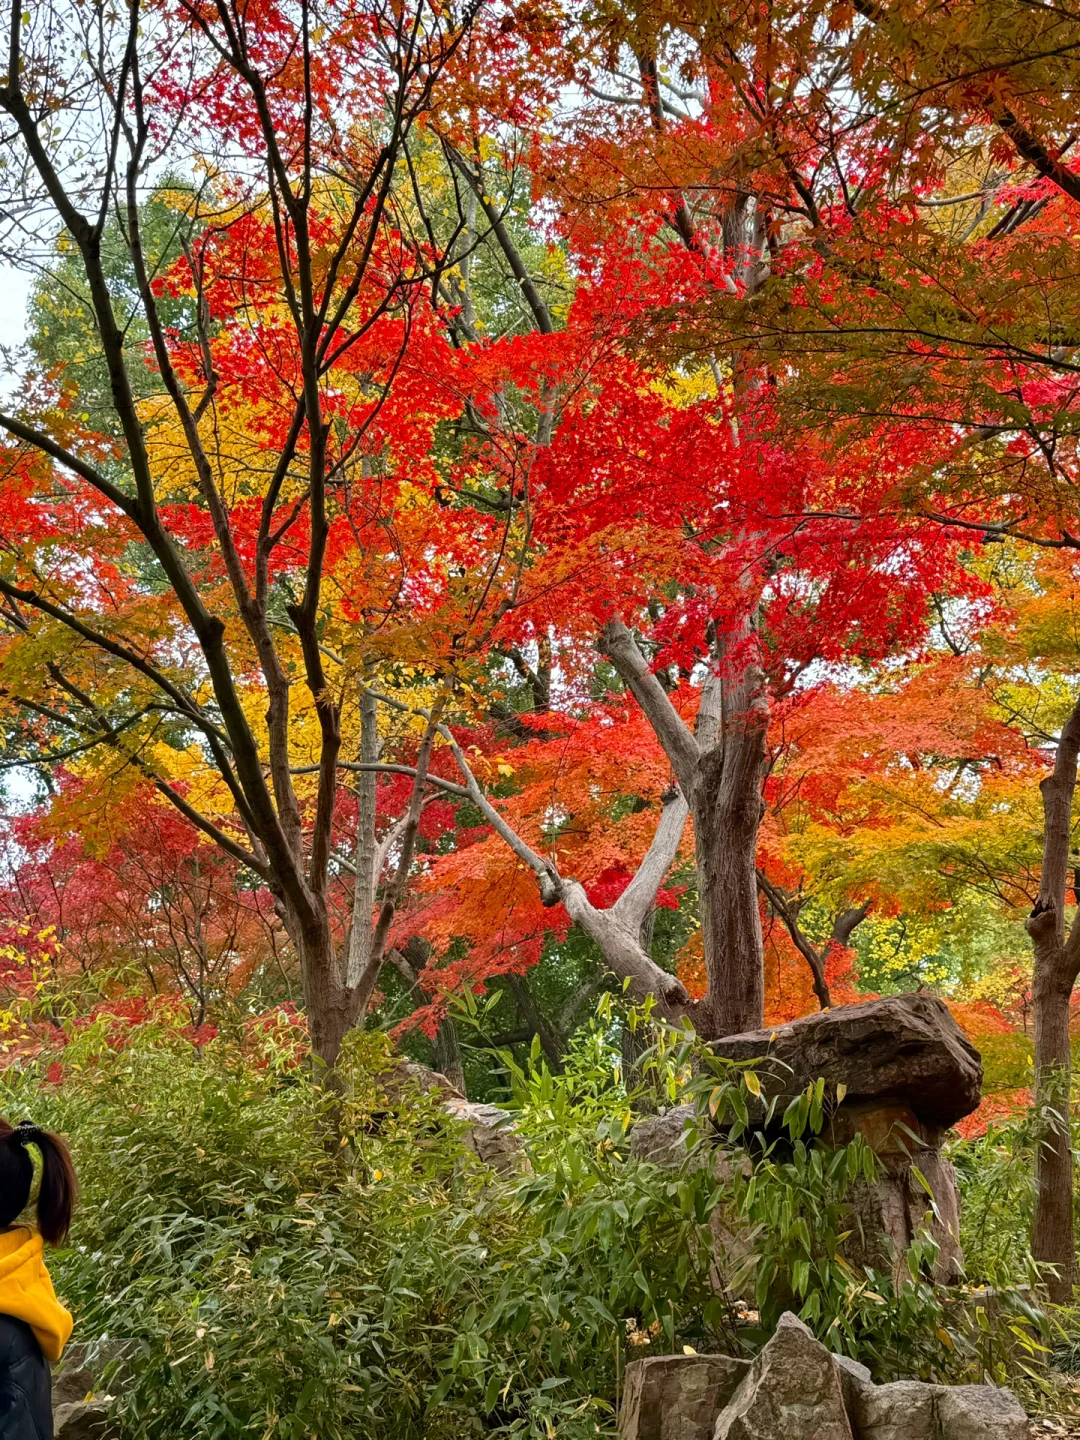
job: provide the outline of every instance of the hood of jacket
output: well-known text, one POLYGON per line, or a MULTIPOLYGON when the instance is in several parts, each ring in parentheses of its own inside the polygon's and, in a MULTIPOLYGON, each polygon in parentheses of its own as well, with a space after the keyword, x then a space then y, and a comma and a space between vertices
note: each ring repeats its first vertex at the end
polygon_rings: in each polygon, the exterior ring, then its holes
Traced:
POLYGON ((22 1320, 30 1326, 49 1362, 57 1362, 72 1331, 72 1315, 58 1302, 44 1258, 42 1236, 23 1227, 0 1233, 0 1313, 22 1320))

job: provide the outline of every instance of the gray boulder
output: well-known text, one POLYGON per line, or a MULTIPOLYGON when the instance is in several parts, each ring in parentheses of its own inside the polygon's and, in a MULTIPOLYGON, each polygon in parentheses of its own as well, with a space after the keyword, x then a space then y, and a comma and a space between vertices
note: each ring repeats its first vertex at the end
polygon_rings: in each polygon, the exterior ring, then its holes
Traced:
POLYGON ((463 1125, 462 1139, 466 1147, 483 1163, 501 1174, 509 1174, 528 1168, 522 1140, 513 1127, 513 1117, 509 1112, 496 1106, 451 1097, 444 1100, 442 1106, 443 1112, 463 1125))
POLYGON ((522 1140, 514 1131, 512 1114, 497 1106, 469 1101, 445 1075, 417 1062, 402 1059, 379 1078, 390 1104, 406 1103, 411 1095, 422 1093, 437 1099, 444 1114, 463 1125, 462 1138, 465 1146, 485 1164, 500 1173, 507 1174, 527 1167, 522 1140))
POLYGON ((872 1384, 867 1368, 844 1357, 835 1357, 842 1380, 845 1405, 856 1440, 1029 1440, 1029 1421, 1012 1392, 987 1385, 939 1386, 908 1379, 880 1385, 872 1384))
POLYGON ((876 1385, 847 1374, 844 1378, 845 1403, 857 1440, 937 1440, 932 1386, 915 1381, 898 1381, 890 1384, 876 1385))
POLYGON ((117 1432, 109 1427, 109 1404, 103 1401, 65 1403, 54 1410, 54 1434, 57 1440, 116 1440, 117 1432))
POLYGON ((617 1440, 711 1440, 717 1415, 728 1403, 751 1366, 749 1361, 714 1355, 673 1355, 647 1357, 627 1364, 617 1440))
POLYGON ((761 1077, 766 1094, 784 1103, 802 1092, 811 1081, 823 1076, 831 1086, 845 1085, 849 1105, 887 1100, 907 1105, 921 1121, 944 1129, 978 1108, 983 1076, 981 1057, 962 1032, 942 1001, 923 991, 835 1008, 798 1019, 784 1026, 729 1036, 712 1043, 714 1053, 734 1060, 762 1062, 761 1077))
POLYGON ((126 1362, 130 1361, 137 1348, 137 1342, 130 1340, 99 1339, 86 1342, 69 1344, 65 1349, 61 1359, 52 1369, 52 1400, 54 1412, 66 1405, 76 1405, 96 1396, 103 1388, 115 1392, 117 1385, 121 1384, 126 1362))
POLYGON ((932 1392, 937 1425, 936 1440, 1030 1440, 1030 1423, 1013 1392, 988 1385, 924 1387, 932 1392))
POLYGON ((436 1090, 440 1097, 463 1099, 461 1091, 442 1073, 420 1063, 402 1058, 397 1060, 392 1067, 379 1077, 381 1086, 391 1103, 401 1103, 417 1092, 426 1094, 436 1090))
POLYGON ((807 1327, 792 1313, 782 1315, 775 1334, 760 1352, 729 1404, 719 1413, 714 1432, 714 1440, 854 1440, 845 1409, 841 1375, 830 1352, 815 1339, 807 1327))
POLYGON ((687 1128, 695 1118, 696 1112, 694 1105, 682 1105, 674 1107, 659 1115, 642 1117, 636 1120, 630 1135, 630 1153, 633 1158, 650 1162, 662 1167, 678 1167, 687 1156, 687 1128))

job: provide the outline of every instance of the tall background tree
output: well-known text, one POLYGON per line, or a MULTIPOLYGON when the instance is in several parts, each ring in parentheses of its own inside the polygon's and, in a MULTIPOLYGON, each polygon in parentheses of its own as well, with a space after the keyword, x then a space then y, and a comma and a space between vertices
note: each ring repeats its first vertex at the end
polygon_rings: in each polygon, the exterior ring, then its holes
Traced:
MULTIPOLYGON (((383 630, 410 607, 407 543, 386 521, 390 499, 404 485, 432 495, 431 427, 463 406, 461 388, 439 380, 441 334, 428 323, 427 291, 446 257, 407 240, 396 188, 411 183, 405 145, 417 122, 453 88, 470 45, 482 45, 472 10, 373 7, 249 13, 244 7, 186 7, 166 17, 106 11, 13 13, 3 108, 8 117, 9 235, 64 245, 67 291, 90 318, 107 394, 98 383, 91 410, 74 409, 78 377, 54 367, 1 422, 10 438, 4 465, 4 696, 32 738, 56 763, 107 748, 270 890, 299 958, 314 1051, 328 1065, 368 1001, 411 861, 435 722, 420 741, 419 772, 361 975, 349 972, 328 909, 343 719, 373 654, 355 646, 328 672, 330 594, 383 630), (149 177, 194 152, 207 179, 173 194, 170 229, 142 206, 149 177), (58 108, 81 130, 77 148, 50 126, 58 108), (292 774, 300 748, 316 764, 316 779, 300 786, 292 774), (78 55, 96 56, 88 84, 78 55)), ((479 528, 481 546, 495 526, 446 521, 442 538, 452 612, 456 559, 480 570, 479 596, 508 557, 491 550, 488 570, 462 536, 479 528)), ((446 643, 465 652, 484 622, 481 599, 446 643)))
MULTIPOLYGON (((880 513, 921 515, 992 542, 1011 536, 1050 550, 1076 549, 1077 210, 1080 185, 1074 165, 1073 97, 1080 54, 1080 24, 1068 10, 1003 2, 952 6, 947 15, 923 4, 772 5, 754 15, 725 6, 645 7, 609 11, 609 70, 589 85, 606 122, 583 122, 566 142, 593 161, 544 167, 574 224, 599 206, 617 215, 632 181, 653 188, 672 236, 695 236, 725 282, 714 293, 659 311, 650 343, 671 344, 684 355, 730 357, 733 378, 751 374, 771 390, 788 447, 810 432, 845 456, 866 442, 891 444, 890 475, 876 495, 841 486, 828 510, 857 530, 880 513), (724 255, 733 216, 757 217, 752 249, 760 269, 750 285, 724 255), (638 58, 637 68, 611 63, 619 49, 638 58)), ((1071 1060, 1067 1015, 1076 974, 1067 937, 1067 874, 1073 817, 1073 694, 1053 724, 1042 727, 1045 817, 1041 887, 1031 917, 1039 1111, 1047 1120, 1040 1158, 1034 1246, 1037 1256, 1057 1267, 1056 1296, 1067 1296, 1076 1274, 1066 1096, 1071 1060)))

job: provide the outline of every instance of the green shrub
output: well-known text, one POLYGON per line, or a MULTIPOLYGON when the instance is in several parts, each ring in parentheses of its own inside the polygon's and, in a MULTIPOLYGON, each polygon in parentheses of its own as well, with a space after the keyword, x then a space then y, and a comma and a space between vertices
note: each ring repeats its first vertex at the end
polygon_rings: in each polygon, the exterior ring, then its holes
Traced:
POLYGON ((381 1034, 351 1036, 347 1049, 348 1099, 336 1101, 310 1083, 290 1024, 235 1031, 196 1050, 166 1018, 125 1032, 123 1049, 107 1016, 83 1028, 65 1052, 63 1084, 42 1084, 42 1071, 10 1068, 0 1077, 0 1110, 68 1133, 85 1195, 70 1247, 51 1262, 58 1288, 75 1311, 78 1336, 134 1337, 143 1351, 119 1397, 126 1440, 342 1440, 376 1434, 388 1440, 460 1440, 480 1434, 526 1440, 577 1440, 611 1434, 621 1374, 628 1360, 653 1351, 728 1349, 763 1338, 785 1304, 798 1309, 827 1344, 869 1361, 882 1376, 904 1370, 976 1374, 987 1355, 924 1275, 932 1256, 924 1240, 907 1258, 909 1278, 901 1285, 852 1265, 844 1254, 850 1185, 866 1178, 874 1159, 860 1142, 835 1152, 820 1145, 824 1087, 813 1088, 789 1109, 785 1144, 763 1144, 751 1170, 739 1162, 759 1090, 752 1068, 716 1065, 688 1036, 663 1030, 641 1063, 640 1082, 653 1100, 699 1099, 701 1139, 680 1170, 664 1170, 629 1158, 631 1103, 613 1046, 609 998, 559 1076, 551 1076, 536 1052, 523 1069, 501 1055, 531 1166, 523 1173, 497 1176, 477 1163, 432 1096, 386 1086, 389 1044, 381 1034), (716 1291, 710 1223, 718 1209, 741 1224, 750 1250, 726 1294, 716 1291), (733 1328, 734 1299, 756 1280, 759 1329, 733 1328), (725 1120, 731 1155, 717 1167, 717 1120, 725 1120))
POLYGON ((1024 1115, 1006 1125, 991 1127, 979 1138, 955 1142, 948 1151, 956 1170, 961 1196, 961 1241, 968 1276, 973 1283, 1006 1287, 1031 1280, 1029 1251, 1034 1189, 1034 1138, 1030 1116, 1024 1115))
POLYGON ((255 1436, 335 1440, 376 1433, 394 1440, 486 1434, 574 1439, 608 1432, 629 1334, 659 1346, 708 1334, 707 1249, 698 1243, 708 1204, 692 1181, 627 1161, 624 1124, 626 1098, 611 1073, 602 1084, 585 1055, 557 1089, 594 1087, 594 1108, 581 1104, 557 1147, 538 1113, 533 1114, 535 1167, 528 1175, 496 1178, 472 1159, 430 1095, 389 1100, 379 1078, 388 1053, 382 1036, 355 1036, 347 1061, 354 1087, 342 1113, 349 1144, 333 1147, 326 1099, 274 1037, 215 1040, 198 1052, 166 1027, 132 1032, 126 1050, 112 1051, 104 1021, 68 1047, 63 1085, 43 1087, 35 1070, 5 1072, 0 1107, 69 1134, 84 1192, 71 1247, 51 1262, 58 1288, 75 1312, 79 1335, 134 1337, 144 1348, 136 1373, 121 1391, 123 1425, 132 1440, 255 1436))

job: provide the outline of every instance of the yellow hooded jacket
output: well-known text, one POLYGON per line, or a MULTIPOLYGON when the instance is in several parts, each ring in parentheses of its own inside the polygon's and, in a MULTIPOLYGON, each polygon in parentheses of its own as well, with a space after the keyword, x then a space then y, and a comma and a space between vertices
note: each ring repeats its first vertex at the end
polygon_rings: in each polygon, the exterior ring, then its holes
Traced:
POLYGON ((23 1227, 0 1233, 0 1313, 22 1320, 30 1326, 47 1360, 54 1363, 58 1360, 73 1328, 73 1318, 57 1299, 43 1255, 43 1242, 41 1236, 23 1227))

